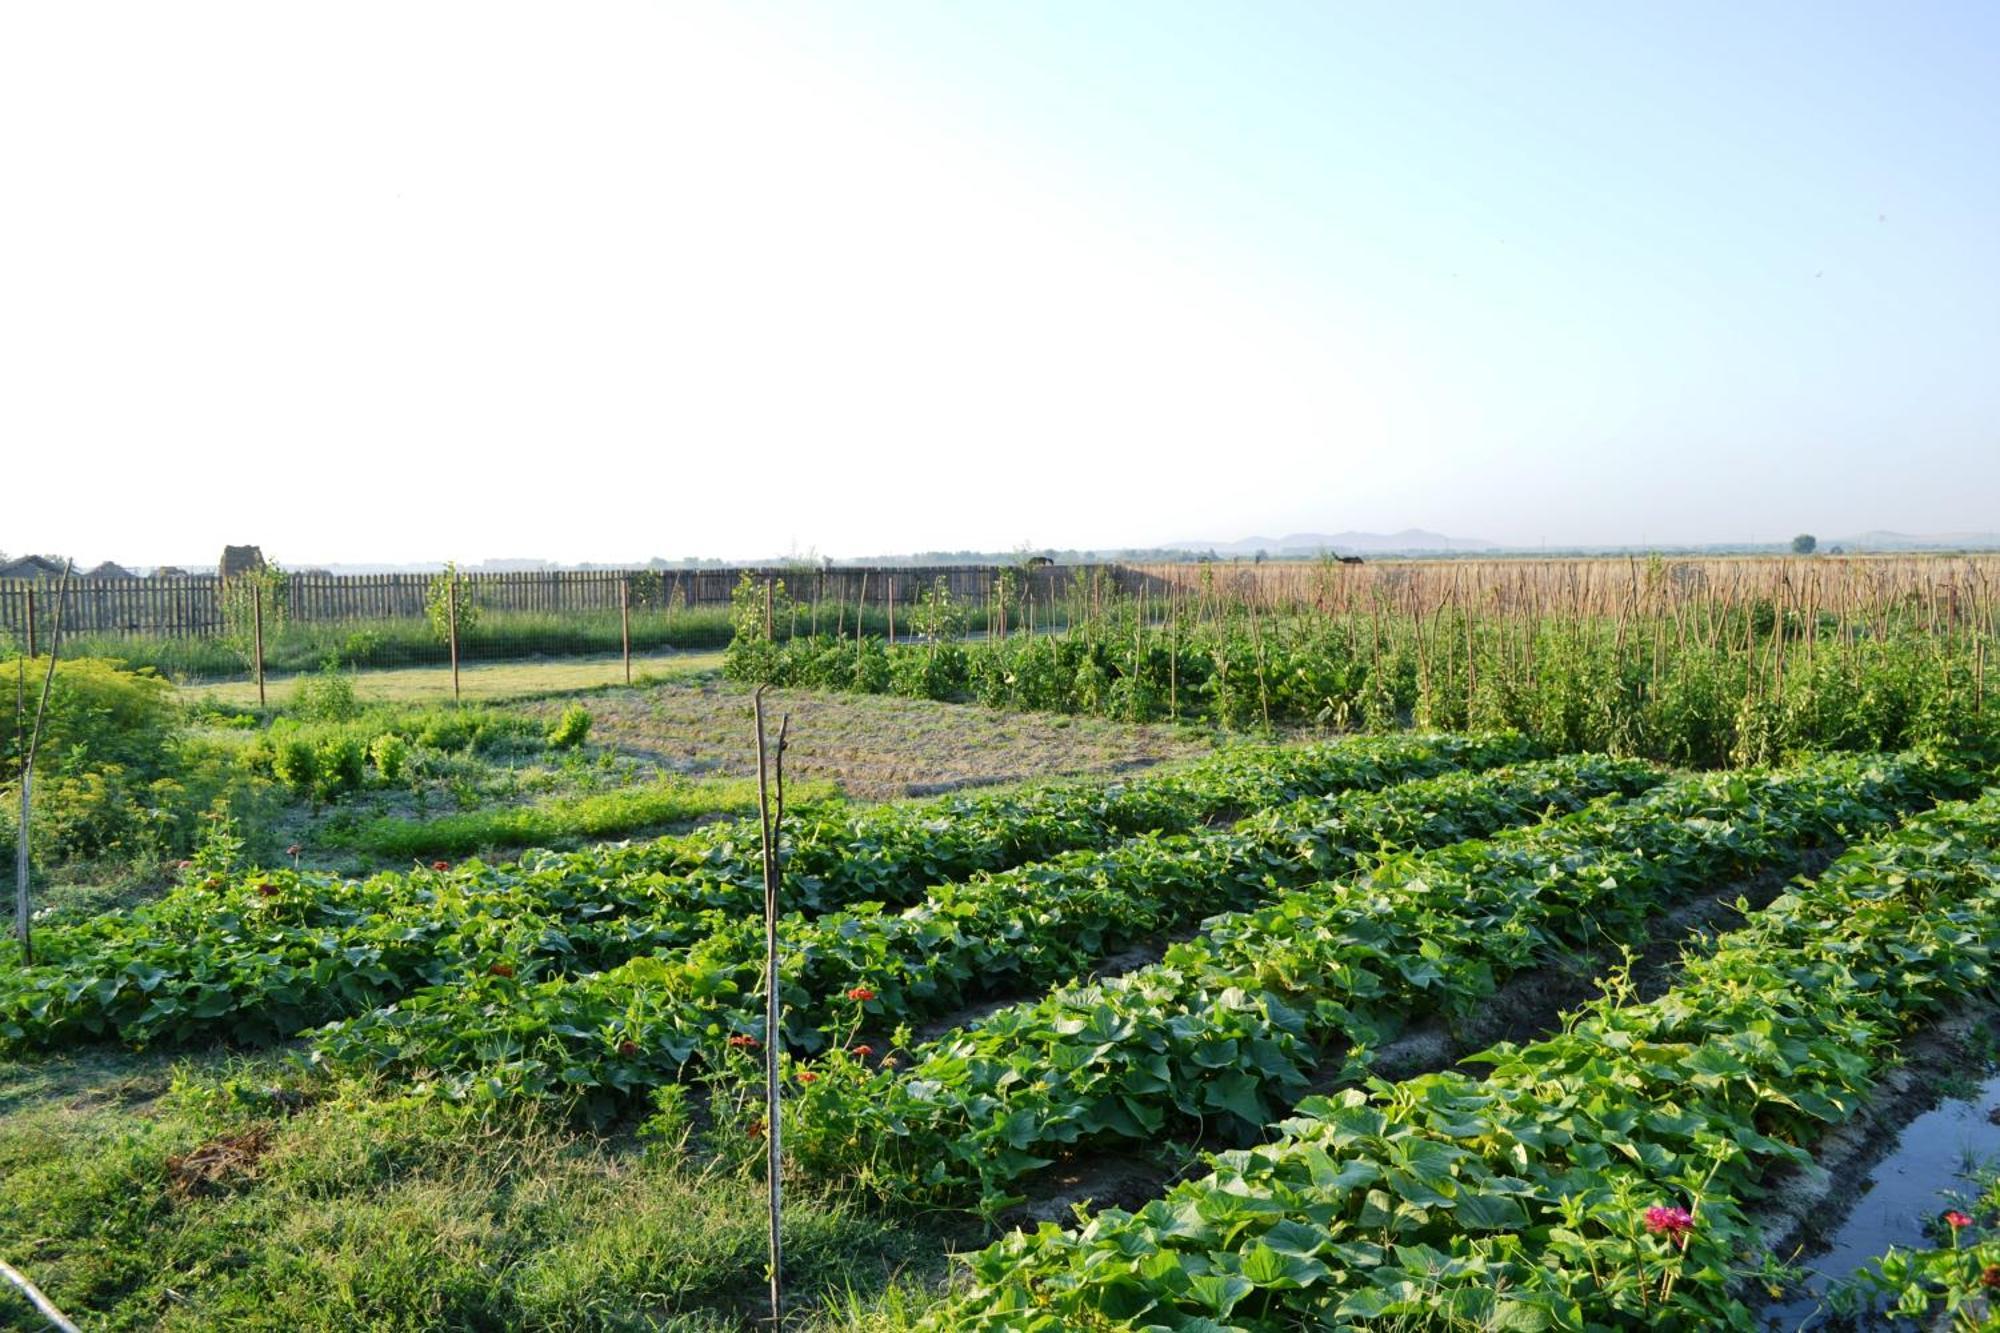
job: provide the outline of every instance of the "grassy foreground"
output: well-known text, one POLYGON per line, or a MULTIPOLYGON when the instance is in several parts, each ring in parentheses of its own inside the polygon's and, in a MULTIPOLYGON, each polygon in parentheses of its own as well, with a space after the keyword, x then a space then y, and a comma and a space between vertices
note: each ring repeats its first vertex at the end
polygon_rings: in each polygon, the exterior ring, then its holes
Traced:
MULTIPOLYGON (((283 1055, 186 1059, 99 1052, 0 1068, 0 1251, 86 1328, 187 1330, 644 1329, 691 1333, 750 1327, 763 1316, 765 1203, 761 1184, 743 1166, 699 1158, 684 1142, 595 1135, 514 1115, 492 1121, 436 1100, 381 1094, 362 1085, 303 1078, 283 1055)), ((936 1280, 950 1247, 977 1239, 929 1218, 895 1222, 835 1196, 787 1190, 787 1289, 797 1297, 792 1328, 844 1327, 843 1307, 871 1307, 897 1286, 936 1280)), ((0 1289, 0 1327, 35 1328, 37 1316, 9 1289, 0 1289)))

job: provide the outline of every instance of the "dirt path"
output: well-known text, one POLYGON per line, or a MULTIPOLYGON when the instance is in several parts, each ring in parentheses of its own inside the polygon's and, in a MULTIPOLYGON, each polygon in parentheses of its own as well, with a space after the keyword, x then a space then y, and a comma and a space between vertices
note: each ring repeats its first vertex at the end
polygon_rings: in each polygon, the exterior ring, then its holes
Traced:
MULTIPOLYGON (((1117 773, 1207 753, 1213 742, 1204 733, 1174 727, 997 711, 985 707, 882 696, 774 690, 765 695, 770 716, 792 715, 786 774, 801 780, 830 779, 855 799, 886 800, 1055 776, 1117 773)), ((710 679, 607 691, 585 700, 593 715, 592 741, 681 772, 752 776, 751 695, 745 687, 710 679)), ((552 717, 562 704, 546 700, 532 707, 552 717)))

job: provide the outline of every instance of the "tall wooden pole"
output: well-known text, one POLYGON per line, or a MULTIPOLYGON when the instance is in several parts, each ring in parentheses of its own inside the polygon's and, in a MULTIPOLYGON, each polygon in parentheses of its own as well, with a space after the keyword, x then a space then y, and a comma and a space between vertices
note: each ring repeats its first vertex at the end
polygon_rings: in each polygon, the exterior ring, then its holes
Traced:
POLYGON ((262 603, 262 580, 253 575, 253 649, 255 678, 260 709, 266 705, 266 697, 262 603))
POLYGON ((770 799, 771 764, 767 760, 764 694, 768 686, 760 686, 753 697, 759 773, 759 799, 762 836, 762 864, 765 892, 765 1041, 769 1286, 772 1328, 783 1329, 782 1280, 781 1190, 782 1169, 780 1056, 782 1043, 778 933, 779 892, 781 872, 779 843, 783 811, 783 756, 787 741, 789 714, 782 720, 775 757, 776 807, 770 799))
POLYGON ((455 705, 461 702, 459 660, 459 644, 456 587, 457 579, 455 566, 448 571, 447 596, 448 624, 453 697, 455 705))
MULTIPOLYGON (((33 726, 26 736, 22 751, 20 782, 20 819, 17 836, 16 879, 16 930, 23 965, 32 965, 30 893, 30 842, 31 796, 34 765, 58 658, 66 593, 72 565, 67 563, 58 587, 55 617, 51 638, 49 659, 33 726)), ((23 686, 25 663, 17 668, 17 712, 24 712, 23 686)))
POLYGON ((625 685, 630 686, 632 681, 630 630, 630 575, 620 581, 621 641, 625 685))

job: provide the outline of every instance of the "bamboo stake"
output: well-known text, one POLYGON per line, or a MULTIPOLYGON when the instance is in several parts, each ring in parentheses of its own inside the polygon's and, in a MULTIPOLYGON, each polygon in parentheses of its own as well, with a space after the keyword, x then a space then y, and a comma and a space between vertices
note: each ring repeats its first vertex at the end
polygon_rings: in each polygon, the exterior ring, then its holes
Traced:
POLYGON ((263 624, 263 582, 260 576, 252 574, 253 596, 253 648, 256 686, 260 709, 266 705, 266 693, 263 624))
POLYGON ((30 1304, 60 1333, 80 1333, 76 1326, 24 1275, 5 1261, 0 1261, 0 1275, 21 1291, 30 1304))
POLYGON ((767 759, 764 695, 769 685, 763 685, 753 695, 759 775, 758 780, 764 888, 765 956, 765 1041, 769 1288, 772 1327, 783 1329, 782 1281, 781 1188, 782 1173, 780 1056, 781 1048, 778 915, 781 868, 779 844, 783 813, 783 757, 787 742, 789 714, 783 715, 775 756, 776 802, 774 811, 768 786, 772 765, 767 759))
MULTIPOLYGON (((16 878, 16 930, 23 966, 33 965, 30 901, 30 863, 31 795, 34 766, 58 659, 67 589, 74 563, 67 562, 59 585, 47 667, 33 726, 23 747, 20 783, 20 818, 17 835, 16 878)), ((24 708, 20 693, 23 667, 17 667, 17 710, 24 708)))

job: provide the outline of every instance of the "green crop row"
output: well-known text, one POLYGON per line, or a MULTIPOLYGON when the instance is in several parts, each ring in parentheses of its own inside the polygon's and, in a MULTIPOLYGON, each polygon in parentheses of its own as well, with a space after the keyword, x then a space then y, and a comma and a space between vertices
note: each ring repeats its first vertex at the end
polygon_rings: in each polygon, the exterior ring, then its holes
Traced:
MULTIPOLYGON (((214 1036, 259 1043, 390 1003, 414 989, 486 977, 601 971, 643 952, 687 946, 747 909, 751 891, 727 871, 745 852, 724 841, 694 835, 640 847, 525 858, 517 865, 442 867, 352 881, 284 870, 197 880, 133 911, 43 930, 34 967, 0 965, 0 1047, 109 1037, 136 1044, 214 1036), (723 868, 671 876, 660 867, 678 861, 723 868)), ((1216 814, 1304 794, 1378 785, 1463 764, 1486 765, 1520 757, 1527 747, 1516 737, 1358 738, 1302 748, 1238 751, 1173 775, 1115 786, 1070 784, 1026 795, 828 817, 812 825, 797 854, 808 864, 828 864, 841 830, 853 838, 851 857, 868 871, 787 872, 787 891, 802 883, 826 898, 873 888, 890 898, 909 898, 908 876, 932 874, 934 884, 987 863, 1005 863, 1047 845, 1100 844, 1140 826, 1184 827, 1216 814)))
MULTIPOLYGON (((1184 830, 1226 814, 1354 787, 1375 786, 1464 767, 1519 761, 1541 752, 1514 734, 1360 736, 1290 748, 1250 747, 1227 751, 1178 772, 1121 783, 1074 781, 1018 793, 959 796, 919 803, 854 809, 836 806, 787 812, 783 843, 786 901, 811 913, 868 901, 900 906, 921 901, 930 886, 1109 842, 1138 832, 1184 830)), ((709 888, 698 904, 730 911, 762 911, 760 828, 754 819, 719 825, 612 855, 607 869, 659 871, 709 888)))
POLYGON ((972 1028, 898 1053, 900 1067, 882 1068, 838 1050, 795 1077, 786 1144, 803 1169, 905 1199, 980 1200, 988 1211, 1011 1202, 1008 1187, 1067 1151, 1217 1133, 1241 1138, 1258 1131, 1303 1091, 1322 1062, 1387 1037, 1411 1014, 1461 1014, 1486 1000, 1510 974, 1579 949, 1632 940, 1670 899, 1754 872, 1791 868, 1803 852, 1878 826, 1963 784, 1957 771, 1917 758, 1831 758, 1772 775, 1709 775, 1678 780, 1626 804, 1597 803, 1579 814, 1484 841, 1392 857, 1357 879, 1299 889, 1258 910, 1212 919, 1204 936, 1170 948, 1164 961, 1107 983, 1069 990, 1001 1011, 972 1028))
MULTIPOLYGON (((1661 781, 1659 772, 1639 762, 1583 758, 1445 776, 1293 803, 1246 819, 1231 830, 1135 839, 1103 853, 1079 853, 935 889, 926 903, 897 914, 874 908, 783 920, 782 986, 788 1048, 820 1050, 831 1027, 851 1030, 858 1016, 877 1026, 935 1016, 988 996, 1042 990, 1151 935, 1354 866, 1388 849, 1444 845, 1580 806, 1595 795, 1641 791, 1661 781)), ((715 1063, 731 1037, 761 1039, 762 923, 738 920, 724 924, 680 961, 645 956, 593 976, 536 980, 488 976, 419 991, 397 1004, 336 1024, 318 1035, 318 1054, 338 1066, 441 1075, 456 1096, 577 1093, 607 1100, 678 1078, 690 1058, 715 1063)))
POLYGON ((1015 1233, 974 1259, 970 1289, 929 1316, 929 1328, 1034 1332, 1081 1328, 1266 1332, 1304 1328, 1574 1329, 1624 1327, 1680 1330, 1757 1327, 1732 1292, 1758 1261, 1762 1239, 1748 1210, 1834 1126, 1848 1120, 1911 1028, 1995 987, 1996 914, 2000 914, 2000 788, 1972 802, 1948 804, 1850 850, 1814 882, 1798 886, 1688 965, 1675 989, 1647 1004, 1610 995, 1560 1036, 1486 1053, 1487 1076, 1443 1072, 1306 1102, 1273 1144, 1216 1156, 1212 1175, 1184 1183, 1137 1211, 1105 1210, 1078 1229, 1015 1233))

